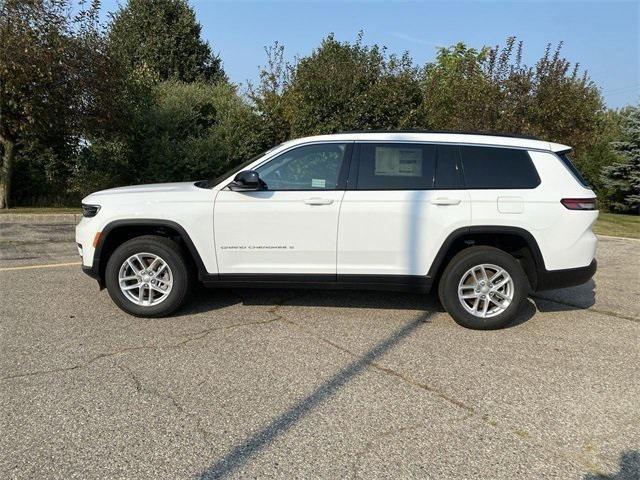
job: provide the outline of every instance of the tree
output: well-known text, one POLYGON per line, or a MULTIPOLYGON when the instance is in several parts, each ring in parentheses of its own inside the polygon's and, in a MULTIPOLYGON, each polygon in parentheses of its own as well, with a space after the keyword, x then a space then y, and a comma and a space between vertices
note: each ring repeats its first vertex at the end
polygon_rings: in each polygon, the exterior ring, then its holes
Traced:
POLYGON ((606 190, 610 208, 620 213, 629 212, 640 214, 640 107, 632 107, 623 112, 622 139, 612 143, 613 150, 620 156, 620 161, 604 168, 602 172, 602 181, 606 190))
POLYGON ((416 76, 417 72, 408 53, 401 57, 387 54, 383 47, 363 45, 361 32, 355 43, 339 42, 330 34, 310 56, 303 58, 292 68, 291 81, 284 93, 287 104, 287 113, 291 126, 291 135, 296 136, 353 130, 401 128, 409 112, 419 104, 420 92, 416 76))
POLYGON ((209 45, 201 39, 201 26, 196 20, 194 11, 185 0, 131 0, 113 16, 109 36, 110 46, 116 55, 132 69, 144 67, 156 73, 160 80, 178 80, 189 82, 200 80, 214 82, 226 79, 219 57, 213 54, 209 45))
POLYGON ((601 95, 586 73, 579 75, 579 65, 571 63, 561 56, 562 42, 553 50, 549 44, 543 55, 532 68, 523 63, 523 42, 516 43, 515 37, 509 37, 503 47, 484 48, 477 50, 460 43, 450 47, 440 49, 435 62, 426 65, 422 82, 423 100, 414 123, 432 129, 498 132, 538 136, 547 140, 571 145, 577 153, 578 161, 592 147, 604 106, 601 95))
POLYGON ((257 85, 249 83, 248 96, 260 120, 259 126, 263 149, 279 144, 290 138, 291 132, 291 126, 286 111, 287 107, 284 93, 289 87, 292 66, 284 60, 284 47, 276 41, 273 46, 265 47, 267 58, 267 65, 259 70, 259 81, 257 85))
POLYGON ((494 128, 495 122, 495 101, 497 90, 484 70, 489 54, 489 48, 478 49, 470 48, 460 42, 453 46, 439 49, 435 61, 424 66, 421 77, 421 96, 420 103, 414 114, 411 122, 415 127, 436 130, 449 130, 480 131, 494 128))
POLYGON ((99 93, 113 90, 114 75, 104 48, 97 21, 98 9, 97 2, 71 17, 69 0, 6 0, 0 4, 0 107, 0 147, 2 158, 2 168, 0 174, 0 208, 8 208, 16 157, 22 149, 37 152, 50 162, 69 158, 75 144, 81 136, 86 118, 98 116, 98 97, 108 98, 108 95, 99 93))
POLYGON ((408 54, 402 56, 388 55, 383 47, 363 45, 361 32, 354 43, 336 41, 333 35, 328 35, 310 55, 299 59, 294 63, 287 63, 284 59, 282 46, 277 43, 267 50, 267 66, 260 71, 260 81, 257 86, 250 86, 249 96, 260 117, 265 145, 273 145, 293 137, 353 130, 392 129, 402 128, 411 111, 420 103, 420 90, 417 78, 417 70, 408 54))

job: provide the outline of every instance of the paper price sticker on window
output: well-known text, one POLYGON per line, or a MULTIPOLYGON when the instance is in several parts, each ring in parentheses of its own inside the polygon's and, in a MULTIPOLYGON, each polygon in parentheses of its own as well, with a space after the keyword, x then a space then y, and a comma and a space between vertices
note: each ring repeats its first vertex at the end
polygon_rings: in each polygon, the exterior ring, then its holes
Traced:
POLYGON ((312 188, 326 188, 326 180, 324 179, 312 179, 311 184, 312 188))
POLYGON ((386 176, 405 176, 420 177, 422 174, 422 148, 398 148, 376 147, 375 152, 375 175, 386 176))

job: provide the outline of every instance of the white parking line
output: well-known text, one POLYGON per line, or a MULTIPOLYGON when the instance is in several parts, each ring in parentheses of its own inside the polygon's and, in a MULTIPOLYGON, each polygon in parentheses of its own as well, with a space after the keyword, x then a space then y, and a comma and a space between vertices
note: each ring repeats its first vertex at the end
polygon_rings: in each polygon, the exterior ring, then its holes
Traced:
POLYGON ((81 262, 73 262, 69 263, 49 264, 24 266, 10 267, 0 268, 0 272, 6 271, 25 270, 29 269, 52 268, 70 266, 76 266, 81 265, 81 262))

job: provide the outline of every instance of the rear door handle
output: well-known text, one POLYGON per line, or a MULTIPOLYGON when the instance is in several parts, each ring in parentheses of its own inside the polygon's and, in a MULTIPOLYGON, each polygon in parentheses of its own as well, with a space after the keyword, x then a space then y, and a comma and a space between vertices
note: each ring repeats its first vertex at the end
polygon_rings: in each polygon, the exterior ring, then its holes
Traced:
POLYGON ((451 198, 439 197, 431 200, 431 203, 437 205, 457 205, 461 203, 461 200, 456 198, 451 198))
POLYGON ((309 198, 304 200, 304 203, 308 205, 328 205, 332 204, 334 200, 332 199, 313 197, 314 198, 309 198))

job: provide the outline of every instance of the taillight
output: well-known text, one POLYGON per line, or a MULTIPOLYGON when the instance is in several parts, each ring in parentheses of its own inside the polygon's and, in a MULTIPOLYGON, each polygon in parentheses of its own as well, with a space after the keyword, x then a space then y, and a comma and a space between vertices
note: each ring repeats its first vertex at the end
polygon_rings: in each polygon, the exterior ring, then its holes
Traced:
POLYGON ((597 210, 597 198, 566 198, 561 200, 561 202, 567 209, 572 210, 597 210))

